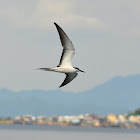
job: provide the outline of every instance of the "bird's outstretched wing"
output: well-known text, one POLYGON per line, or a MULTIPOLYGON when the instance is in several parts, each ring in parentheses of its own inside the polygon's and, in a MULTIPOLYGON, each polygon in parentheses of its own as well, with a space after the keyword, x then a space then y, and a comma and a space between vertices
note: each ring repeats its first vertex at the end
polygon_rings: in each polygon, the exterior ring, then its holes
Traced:
POLYGON ((61 84, 59 88, 67 84, 73 80, 78 74, 79 73, 68 73, 70 74, 66 74, 66 77, 62 84, 61 84))
POLYGON ((64 31, 55 23, 54 23, 56 27, 60 37, 61 43, 63 47, 63 50, 60 61, 58 66, 63 66, 61 67, 66 66, 72 66, 71 62, 72 60, 72 58, 75 53, 75 49, 71 41, 64 31))

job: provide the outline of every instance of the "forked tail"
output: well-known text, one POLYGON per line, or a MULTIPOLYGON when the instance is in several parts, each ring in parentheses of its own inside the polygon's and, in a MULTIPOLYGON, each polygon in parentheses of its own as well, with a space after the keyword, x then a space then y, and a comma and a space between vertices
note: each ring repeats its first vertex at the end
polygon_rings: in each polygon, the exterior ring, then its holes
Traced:
POLYGON ((50 71, 54 71, 54 69, 52 68, 39 68, 38 70, 50 71))

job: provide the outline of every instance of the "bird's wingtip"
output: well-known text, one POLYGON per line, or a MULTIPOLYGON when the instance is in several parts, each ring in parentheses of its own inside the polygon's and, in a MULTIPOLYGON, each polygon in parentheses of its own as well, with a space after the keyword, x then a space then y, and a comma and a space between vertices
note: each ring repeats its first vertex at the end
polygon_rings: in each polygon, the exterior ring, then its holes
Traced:
POLYGON ((54 23, 55 26, 60 28, 58 24, 55 22, 54 23))
POLYGON ((62 83, 59 87, 60 88, 64 86, 62 83))

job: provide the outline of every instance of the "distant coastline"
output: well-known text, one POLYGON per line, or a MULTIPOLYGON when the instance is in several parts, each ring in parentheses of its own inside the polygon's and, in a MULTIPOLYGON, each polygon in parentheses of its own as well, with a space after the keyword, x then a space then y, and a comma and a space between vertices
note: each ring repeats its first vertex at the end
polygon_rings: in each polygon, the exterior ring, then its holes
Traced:
POLYGON ((107 116, 100 116, 96 114, 88 114, 76 116, 52 116, 48 117, 44 115, 42 116, 37 116, 37 117, 30 115, 17 116, 14 118, 13 119, 9 117, 5 118, 0 118, 0 124, 28 124, 45 125, 50 125, 67 126, 82 126, 99 127, 108 127, 127 128, 140 128, 140 108, 139 108, 134 111, 134 112, 127 114, 120 115, 110 114, 106 117, 107 116))

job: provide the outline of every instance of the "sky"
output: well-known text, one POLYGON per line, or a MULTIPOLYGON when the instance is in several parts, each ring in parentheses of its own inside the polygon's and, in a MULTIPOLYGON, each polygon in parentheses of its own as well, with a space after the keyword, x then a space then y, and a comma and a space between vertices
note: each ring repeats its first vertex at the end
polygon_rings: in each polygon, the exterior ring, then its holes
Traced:
POLYGON ((56 22, 67 34, 72 41, 76 49, 76 53, 73 59, 73 65, 85 71, 87 73, 81 73, 70 83, 62 88, 63 91, 68 92, 79 92, 89 90, 117 76, 124 76, 140 74, 140 67, 139 63, 140 57, 140 8, 139 9, 140 1, 138 0, 99 0, 101 1, 93 0, 70 0, 23 0, 25 1, 17 0, 0 0, 0 69, 0 88, 7 88, 14 91, 38 89, 47 90, 56 90, 60 86, 66 75, 57 73, 40 71, 35 69, 42 67, 54 67, 58 65, 62 50, 61 45, 57 31, 53 23, 56 22))

